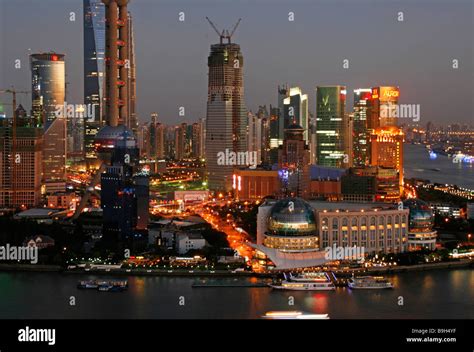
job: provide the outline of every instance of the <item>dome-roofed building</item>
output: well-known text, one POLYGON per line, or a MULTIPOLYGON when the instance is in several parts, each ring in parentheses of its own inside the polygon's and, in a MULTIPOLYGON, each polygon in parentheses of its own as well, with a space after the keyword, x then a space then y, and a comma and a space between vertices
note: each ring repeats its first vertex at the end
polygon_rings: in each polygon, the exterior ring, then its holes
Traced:
POLYGON ((284 251, 294 251, 298 252, 305 251, 314 251, 319 249, 319 242, 316 234, 317 229, 314 211, 309 203, 299 198, 286 198, 276 202, 272 207, 268 221, 268 225, 263 244, 270 248, 275 248, 284 251))
POLYGON ((403 202, 405 208, 409 208, 409 217, 408 246, 409 250, 417 250, 425 248, 433 251, 436 247, 437 232, 433 230, 434 220, 433 212, 427 203, 419 199, 413 198, 412 199, 408 199, 403 202))
POLYGON ((132 131, 128 129, 125 125, 112 126, 106 125, 100 129, 96 135, 94 143, 96 151, 99 157, 102 161, 109 162, 111 157, 112 152, 117 146, 134 148, 136 145, 136 140, 134 136, 132 131))
MULTIPOLYGON (((390 204, 380 203, 366 203, 311 201, 307 202, 296 196, 283 199, 267 199, 258 207, 257 222, 257 234, 256 243, 251 246, 256 249, 254 260, 255 265, 262 268, 283 270, 296 268, 313 267, 322 265, 331 260, 326 256, 337 247, 345 251, 351 249, 351 254, 343 254, 349 261, 367 254, 386 253, 398 253, 408 251, 408 231, 409 209, 390 204)), ((417 241, 415 236, 412 241, 417 241)))

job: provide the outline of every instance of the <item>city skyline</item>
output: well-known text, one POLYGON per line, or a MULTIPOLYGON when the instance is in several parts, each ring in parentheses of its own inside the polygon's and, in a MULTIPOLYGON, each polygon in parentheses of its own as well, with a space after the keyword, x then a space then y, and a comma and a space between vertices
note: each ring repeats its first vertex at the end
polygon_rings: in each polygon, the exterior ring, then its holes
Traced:
MULTIPOLYGON (((151 112, 157 111, 162 122, 170 124, 195 122, 206 114, 206 61, 209 45, 217 43, 219 39, 205 19, 206 14, 221 28, 229 27, 240 17, 244 18, 232 41, 239 44, 246 59, 244 74, 246 91, 244 99, 247 109, 256 112, 259 105, 277 104, 277 86, 282 83, 301 87, 303 92, 309 96, 309 112, 315 113, 314 89, 318 85, 345 85, 349 91, 363 86, 392 85, 402 87, 401 103, 421 104, 421 125, 429 121, 439 124, 449 116, 451 121, 466 123, 472 122, 473 106, 470 96, 472 79, 467 73, 472 69, 472 54, 467 33, 472 32, 472 20, 451 22, 453 16, 469 16, 470 2, 460 0, 450 4, 434 3, 428 16, 423 10, 423 2, 395 4, 386 4, 379 8, 364 2, 353 5, 343 1, 332 5, 323 1, 312 4, 303 1, 290 5, 285 2, 279 2, 270 8, 265 1, 256 1, 250 13, 245 6, 227 4, 221 7, 212 2, 197 7, 187 2, 153 4, 136 0, 131 2, 130 7, 136 19, 134 36, 141 39, 136 47, 137 77, 137 107, 140 122, 149 121, 151 112), (329 17, 345 8, 355 15, 339 23, 329 35, 324 30, 329 17), (382 35, 390 39, 394 55, 387 44, 387 49, 374 55, 367 54, 374 45, 373 39, 382 35), (262 26, 262 15, 269 12, 272 18, 281 18, 281 24, 272 23, 262 26), (360 26, 363 40, 359 41, 351 32, 354 25, 360 26), (355 22, 362 13, 374 20, 367 24, 355 22), (442 87, 445 98, 451 103, 445 105, 441 99, 433 99, 442 87), (404 12, 404 22, 397 22, 397 8, 404 12), (459 69, 452 69, 452 59, 459 59, 459 69), (272 58, 271 66, 265 64, 266 51, 272 58), (450 104, 457 106, 455 118, 451 116, 450 104), (288 11, 294 11, 294 23, 288 20, 288 11), (349 59, 349 69, 343 69, 343 59, 349 59), (299 10, 303 7, 313 6, 314 12, 299 10), (185 116, 179 116, 179 107, 185 107, 185 116), (179 11, 184 11, 184 22, 179 21, 179 11), (376 25, 392 20, 387 27, 376 25), (307 13, 314 13, 315 24, 307 13), (301 42, 316 44, 301 47, 301 42), (448 39, 455 36, 460 39, 454 41, 448 39), (420 72, 419 67, 425 68, 426 72, 420 72), (423 46, 416 45, 422 40, 423 46), (223 13, 222 8, 230 9, 223 13)), ((27 67, 28 53, 53 50, 65 54, 68 89, 67 99, 69 103, 78 104, 83 103, 82 68, 82 1, 49 2, 53 5, 45 16, 38 16, 45 8, 28 1, 17 4, 4 0, 0 4, 3 16, 1 45, 10 48, 3 57, 5 61, 0 76, 7 86, 14 85, 18 90, 27 87, 30 79, 27 67), (38 26, 44 18, 63 18, 61 29, 57 34, 48 27, 41 31, 27 30, 31 26, 38 26), (11 18, 18 18, 20 11, 27 24, 16 30, 13 37, 11 18), (23 62, 18 72, 13 65, 17 57, 23 62), (34 16, 24 11, 27 6, 37 8, 34 16), (75 21, 71 23, 69 16, 71 11, 75 13, 75 21), (35 32, 45 34, 36 38, 35 32)), ((348 94, 346 112, 352 109, 352 94, 348 94)), ((29 111, 29 101, 19 101, 29 111)))
MULTIPOLYGON (((4 335, 16 342, 59 344, 80 344, 63 334, 68 323, 42 325, 49 319, 86 322, 104 319, 232 319, 357 320, 360 326, 345 340, 351 349, 360 341, 365 349, 386 344, 387 327, 377 331, 360 319, 399 320, 400 329, 389 328, 395 342, 424 346, 463 342, 467 329, 451 325, 454 319, 473 319, 474 289, 474 129, 472 93, 472 20, 466 18, 474 7, 464 0, 444 4, 439 0, 386 1, 380 0, 249 0, 236 3, 229 0, 161 0, 158 4, 149 0, 44 0, 0 0, 0 234, 0 319, 11 319, 4 335), (431 329, 420 319, 450 319, 451 324, 431 329), (30 320, 39 318, 42 323, 30 328, 30 320), (11 321, 29 324, 17 330, 11 321)), ((116 330, 139 346, 144 330, 135 333, 122 323, 116 330)), ((96 346, 101 329, 93 328, 87 335, 74 338, 96 346)))

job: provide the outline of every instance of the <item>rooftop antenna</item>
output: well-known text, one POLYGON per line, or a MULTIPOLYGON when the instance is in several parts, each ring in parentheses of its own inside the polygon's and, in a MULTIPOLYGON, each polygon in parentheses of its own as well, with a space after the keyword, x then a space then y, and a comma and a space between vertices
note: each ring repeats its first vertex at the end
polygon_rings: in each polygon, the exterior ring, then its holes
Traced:
POLYGON ((226 39, 227 39, 229 44, 231 43, 231 39, 240 22, 241 22, 241 18, 240 17, 230 33, 229 32, 229 31, 225 29, 220 32, 213 22, 206 16, 207 21, 209 22, 211 26, 215 31, 219 37, 220 39, 220 44, 223 44, 223 40, 226 39))

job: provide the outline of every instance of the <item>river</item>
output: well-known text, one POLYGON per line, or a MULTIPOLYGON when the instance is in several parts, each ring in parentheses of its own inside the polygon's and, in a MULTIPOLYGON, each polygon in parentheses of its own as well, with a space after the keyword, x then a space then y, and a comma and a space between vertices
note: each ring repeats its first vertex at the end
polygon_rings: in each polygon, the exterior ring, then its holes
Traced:
MULTIPOLYGON (((377 319, 400 318, 474 318, 474 270, 466 269, 450 269, 400 273, 389 276, 396 288, 390 290, 353 290, 343 287, 330 292, 274 291, 269 288, 192 288, 192 284, 203 279, 181 277, 129 276, 129 291, 117 293, 76 289, 77 280, 104 278, 86 275, 50 273, 26 273, 16 272, 0 273, 0 318, 54 318, 103 318, 118 319, 122 318, 145 319, 202 318, 200 319, 258 318, 266 312, 273 310, 296 310, 312 313, 328 313, 331 318, 370 318, 377 319), (70 305, 72 296, 76 305, 70 305), (295 305, 290 305, 292 298, 295 305), (403 305, 397 304, 403 300, 403 305)), ((221 278, 222 282, 239 283, 255 282, 256 278, 221 278)))
POLYGON ((436 159, 430 159, 429 153, 424 145, 420 145, 404 144, 404 164, 405 178, 418 178, 430 180, 432 183, 451 184, 470 189, 474 189, 474 164, 458 163, 453 163, 453 159, 439 154, 436 159))

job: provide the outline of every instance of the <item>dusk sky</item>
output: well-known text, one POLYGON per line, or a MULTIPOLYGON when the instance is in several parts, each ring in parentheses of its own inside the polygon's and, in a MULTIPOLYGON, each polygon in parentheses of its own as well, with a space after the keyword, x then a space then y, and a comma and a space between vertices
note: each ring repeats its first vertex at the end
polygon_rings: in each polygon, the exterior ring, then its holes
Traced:
MULTIPOLYGON (((211 44, 218 42, 218 37, 206 20, 206 15, 220 28, 231 29, 240 16, 242 21, 233 38, 241 47, 244 58, 245 101, 249 110, 256 111, 259 105, 277 105, 277 85, 284 83, 300 86, 309 97, 309 110, 315 112, 315 86, 320 85, 347 85, 349 96, 346 112, 352 110, 352 89, 381 85, 399 85, 401 92, 401 103, 421 104, 421 125, 429 121, 445 124, 456 122, 474 123, 473 87, 474 79, 474 13, 472 0, 410 1, 315 0, 311 1, 229 0, 173 0, 161 1, 131 0, 129 6, 134 22, 137 75, 137 105, 140 121, 148 121, 151 112, 157 111, 161 121, 170 124, 195 121, 206 114, 207 84, 207 59, 211 44), (178 116, 179 106, 185 106, 185 118, 178 116), (459 59, 459 69, 452 69, 452 59, 459 59), (178 22, 179 11, 185 12, 185 22, 178 22), (398 11, 404 12, 404 22, 397 21, 398 11), (294 23, 288 20, 289 11, 295 12, 294 23), (343 69, 343 59, 349 59, 349 69, 343 69)), ((0 89, 14 85, 18 90, 31 90, 28 56, 29 52, 54 51, 65 54, 68 87, 67 102, 73 104, 83 103, 82 0, 0 0, 0 89), (14 69, 14 59, 21 59, 22 69, 14 69), (68 20, 71 11, 76 13, 76 22, 68 20)), ((19 95, 18 99, 29 111, 32 97, 19 95)), ((0 101, 9 102, 10 96, 1 95, 0 101)))

